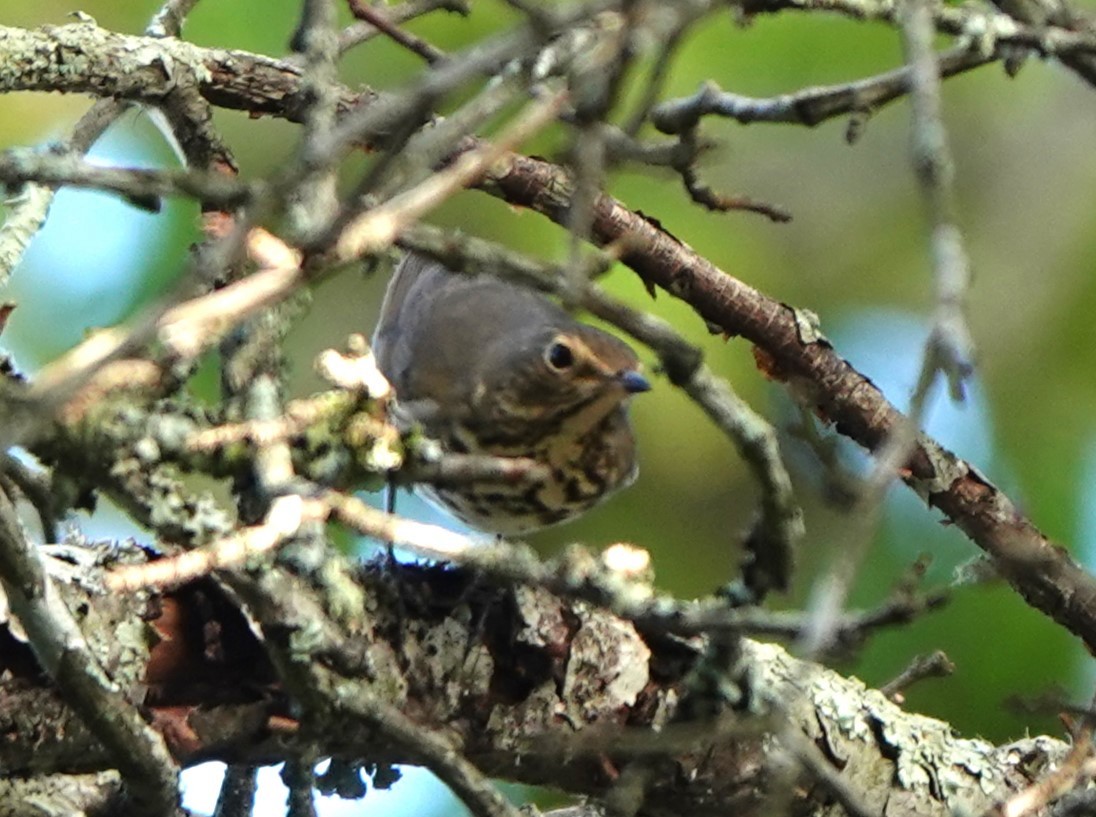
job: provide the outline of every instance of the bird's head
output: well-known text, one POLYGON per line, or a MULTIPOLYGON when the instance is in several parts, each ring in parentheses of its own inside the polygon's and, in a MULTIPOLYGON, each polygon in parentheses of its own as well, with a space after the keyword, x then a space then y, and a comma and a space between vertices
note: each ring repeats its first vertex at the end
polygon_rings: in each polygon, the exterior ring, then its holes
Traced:
POLYGON ((592 425, 633 395, 650 389, 650 383, 640 372, 639 360, 630 346, 612 335, 594 327, 572 321, 562 325, 558 323, 524 333, 521 339, 503 338, 484 364, 477 401, 482 406, 493 405, 498 421, 523 420, 555 423, 582 412, 586 425, 592 425))

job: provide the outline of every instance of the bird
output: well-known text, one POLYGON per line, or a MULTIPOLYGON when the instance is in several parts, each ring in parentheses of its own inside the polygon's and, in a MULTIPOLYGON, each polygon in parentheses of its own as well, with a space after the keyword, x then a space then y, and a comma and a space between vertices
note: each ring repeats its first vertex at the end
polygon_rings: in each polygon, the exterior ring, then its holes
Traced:
POLYGON ((547 296, 494 276, 458 274, 423 254, 409 252, 400 261, 386 289, 372 343, 378 366, 395 390, 396 416, 438 441, 444 452, 530 458, 544 467, 546 478, 531 485, 470 484, 418 486, 431 499, 471 527, 501 536, 518 536, 574 519, 635 480, 638 473, 635 440, 628 413, 631 396, 651 389, 634 349, 614 335, 578 321, 547 296))

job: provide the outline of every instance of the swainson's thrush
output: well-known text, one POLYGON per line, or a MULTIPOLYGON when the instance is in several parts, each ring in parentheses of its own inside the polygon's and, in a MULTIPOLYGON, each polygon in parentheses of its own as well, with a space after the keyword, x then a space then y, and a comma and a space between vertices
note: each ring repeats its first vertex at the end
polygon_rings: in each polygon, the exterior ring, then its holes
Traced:
POLYGON ((399 411, 452 452, 531 458, 547 467, 551 478, 532 487, 476 484, 430 489, 429 494, 462 520, 481 530, 509 535, 520 534, 571 519, 632 482, 637 474, 634 437, 626 414, 630 395, 650 389, 648 381, 639 373, 635 351, 614 336, 577 321, 546 297, 493 277, 460 275, 425 257, 411 253, 403 259, 388 286, 374 338, 374 348, 380 368, 395 388, 399 411))

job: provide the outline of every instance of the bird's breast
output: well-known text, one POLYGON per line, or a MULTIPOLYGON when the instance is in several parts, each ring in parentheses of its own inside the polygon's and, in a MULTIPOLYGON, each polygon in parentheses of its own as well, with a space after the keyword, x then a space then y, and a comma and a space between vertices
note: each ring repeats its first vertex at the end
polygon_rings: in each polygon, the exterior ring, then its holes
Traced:
POLYGON ((508 457, 528 457, 547 467, 548 479, 534 484, 474 484, 429 489, 428 494, 470 525, 506 535, 522 534, 568 520, 585 512, 634 480, 638 472, 634 439, 624 406, 619 406, 594 426, 559 426, 534 440, 518 440, 496 428, 492 436, 455 425, 443 439, 450 451, 508 457))

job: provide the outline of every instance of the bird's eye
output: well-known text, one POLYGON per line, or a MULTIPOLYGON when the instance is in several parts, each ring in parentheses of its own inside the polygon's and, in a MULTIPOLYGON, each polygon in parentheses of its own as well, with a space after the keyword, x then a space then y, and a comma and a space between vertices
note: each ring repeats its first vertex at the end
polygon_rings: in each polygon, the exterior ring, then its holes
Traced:
POLYGON ((572 349, 567 344, 560 341, 553 341, 546 349, 544 355, 545 360, 549 367, 558 372, 564 371, 570 368, 574 362, 574 355, 572 349))

